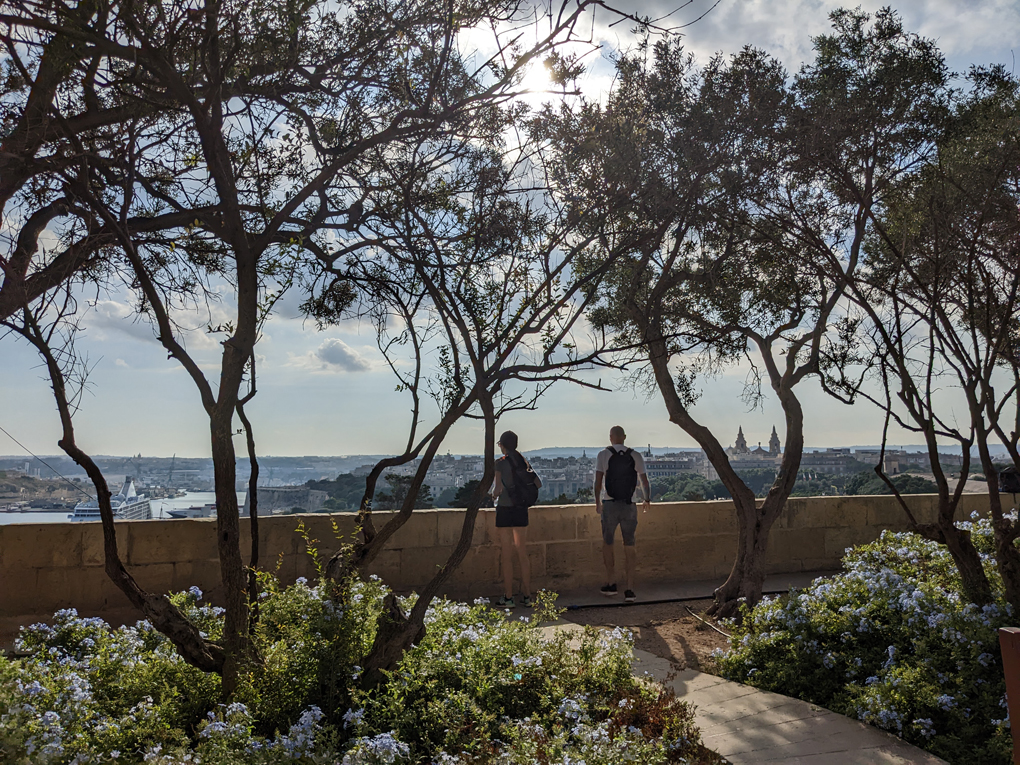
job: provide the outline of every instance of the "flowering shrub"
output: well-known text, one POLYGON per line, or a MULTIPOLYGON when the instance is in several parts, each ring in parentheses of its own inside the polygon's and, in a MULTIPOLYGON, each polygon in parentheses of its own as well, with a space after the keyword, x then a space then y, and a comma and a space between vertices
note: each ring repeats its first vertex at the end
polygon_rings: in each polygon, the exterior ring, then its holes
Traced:
POLYGON ((884 532, 879 541, 849 551, 843 561, 846 572, 780 598, 763 600, 734 628, 731 649, 717 658, 723 676, 809 701, 883 728, 953 763, 1009 763, 1011 746, 997 629, 1012 622, 1011 608, 1002 597, 1001 584, 991 557, 992 541, 988 520, 961 525, 971 530, 997 594, 996 603, 980 608, 964 600, 959 577, 945 548, 913 534, 884 532))
POLYGON ((579 637, 561 631, 545 641, 535 624, 555 617, 551 599, 540 597, 534 616, 513 620, 481 603, 474 606, 440 600, 429 610, 426 637, 406 655, 384 694, 355 693, 357 724, 360 733, 379 734, 391 731, 410 746, 410 756, 416 763, 440 751, 449 763, 469 762, 469 756, 499 763, 570 762, 603 763, 676 761, 697 751, 699 740, 690 707, 657 687, 637 681, 631 673, 632 635, 626 630, 599 631, 588 627, 579 637))
MULTIPOLYGON (((551 597, 543 600, 532 617, 514 620, 486 605, 438 601, 428 610, 426 634, 378 689, 360 688, 358 661, 370 650, 386 590, 377 579, 344 587, 325 582, 313 587, 303 580, 288 588, 267 577, 253 634, 259 657, 228 704, 222 701, 219 679, 184 664, 169 641, 144 621, 115 630, 100 619, 79 618, 72 609, 57 613, 53 626, 35 625, 23 630, 17 645, 24 657, 0 660, 0 761, 20 765, 83 765, 87 763, 232 765, 249 764, 395 765, 405 763, 531 765, 696 762, 701 745, 691 709, 666 691, 631 676, 631 636, 625 631, 600 632, 590 628, 578 637, 561 633, 544 640, 537 623, 555 615, 551 597)), ((194 588, 172 598, 211 638, 220 636, 222 610, 202 603, 203 593, 194 588)))

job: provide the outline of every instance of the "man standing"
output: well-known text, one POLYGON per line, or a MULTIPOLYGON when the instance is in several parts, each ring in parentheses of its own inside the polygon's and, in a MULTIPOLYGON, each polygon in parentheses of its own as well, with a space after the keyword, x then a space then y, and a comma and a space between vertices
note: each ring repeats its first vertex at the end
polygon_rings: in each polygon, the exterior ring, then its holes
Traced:
POLYGON ((607 574, 606 585, 600 589, 605 596, 613 596, 617 594, 614 547, 616 526, 620 526, 623 540, 625 560, 625 602, 634 602, 636 598, 633 588, 634 571, 636 562, 635 533, 637 522, 637 508, 635 502, 635 491, 640 480, 643 502, 643 512, 649 508, 650 488, 642 455, 624 445, 626 435, 621 425, 610 428, 610 446, 599 453, 596 460, 594 492, 596 511, 600 515, 604 543, 603 554, 607 574))

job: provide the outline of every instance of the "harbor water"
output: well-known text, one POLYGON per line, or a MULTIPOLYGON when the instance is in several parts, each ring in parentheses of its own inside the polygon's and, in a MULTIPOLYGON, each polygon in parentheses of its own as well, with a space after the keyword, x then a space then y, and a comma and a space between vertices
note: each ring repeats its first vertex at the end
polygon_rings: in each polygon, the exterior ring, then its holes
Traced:
MULTIPOLYGON (((169 518, 168 511, 172 509, 184 509, 194 506, 201 506, 215 501, 215 493, 211 491, 187 492, 180 497, 150 500, 150 506, 153 519, 169 518)), ((32 524, 69 522, 70 508, 56 511, 0 512, 0 525, 9 524, 32 524)), ((237 492, 239 507, 243 506, 246 492, 237 492)))

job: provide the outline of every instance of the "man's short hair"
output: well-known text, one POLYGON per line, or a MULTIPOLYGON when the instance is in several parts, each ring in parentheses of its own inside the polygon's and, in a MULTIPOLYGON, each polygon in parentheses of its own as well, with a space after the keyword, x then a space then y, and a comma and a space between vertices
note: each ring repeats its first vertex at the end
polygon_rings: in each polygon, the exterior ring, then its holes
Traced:
POLYGON ((622 426, 617 425, 610 428, 610 438, 616 437, 623 441, 626 437, 626 434, 622 426))

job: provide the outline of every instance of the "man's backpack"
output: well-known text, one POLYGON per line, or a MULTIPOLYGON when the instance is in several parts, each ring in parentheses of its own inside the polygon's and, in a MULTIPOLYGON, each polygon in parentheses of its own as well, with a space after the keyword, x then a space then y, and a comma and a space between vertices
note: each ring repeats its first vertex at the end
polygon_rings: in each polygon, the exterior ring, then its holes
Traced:
POLYGON ((609 460, 605 477, 605 485, 607 494, 614 500, 631 504, 638 479, 635 462, 631 449, 627 448, 619 452, 610 447, 611 454, 609 460))
POLYGON ((532 507, 538 500, 539 489, 535 481, 536 475, 521 457, 524 468, 518 467, 508 454, 506 458, 513 476, 513 483, 505 486, 514 505, 520 507, 532 507))

